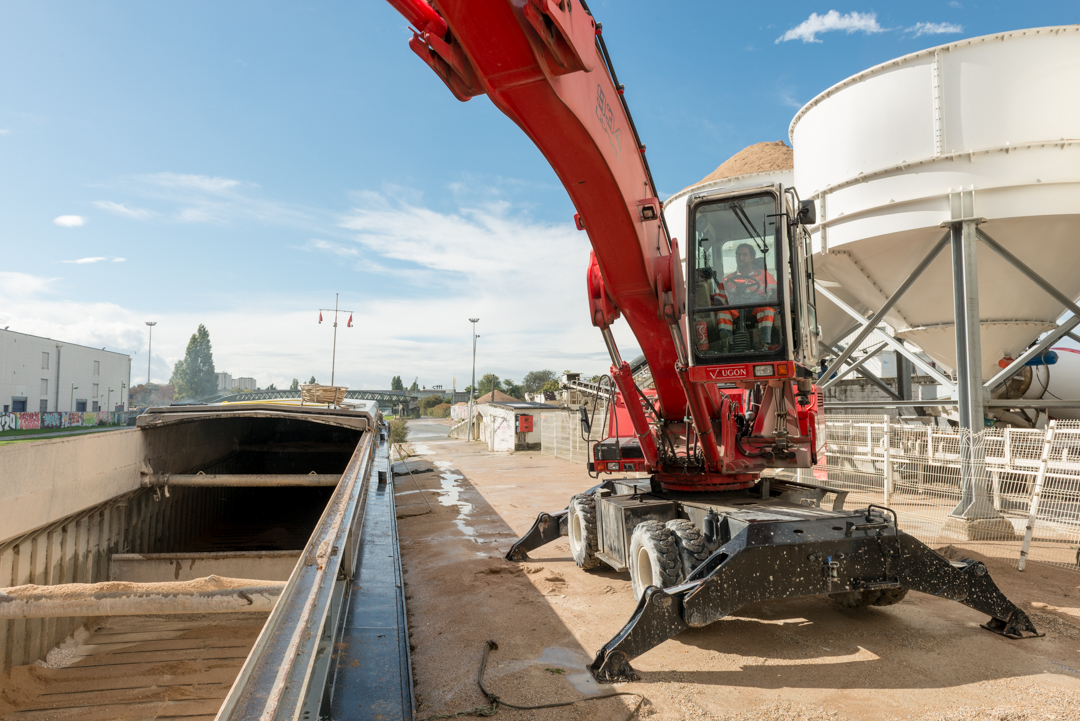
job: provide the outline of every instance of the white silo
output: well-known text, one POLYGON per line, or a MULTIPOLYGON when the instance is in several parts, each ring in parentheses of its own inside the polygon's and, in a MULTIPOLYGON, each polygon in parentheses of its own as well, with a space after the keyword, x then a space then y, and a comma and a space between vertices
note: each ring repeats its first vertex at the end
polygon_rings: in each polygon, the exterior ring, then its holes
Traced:
MULTIPOLYGON (((948 231, 947 222, 964 218, 986 218, 976 226, 1072 302, 1080 292, 1080 25, 1009 32, 966 40, 908 55, 864 71, 828 89, 800 110, 789 128, 795 157, 794 182, 802 197, 816 199, 818 224, 813 229, 816 273, 825 287, 862 313, 879 310, 948 231)), ((1067 306, 1029 279, 984 241, 977 244, 977 301, 981 343, 981 378, 990 380, 999 370, 999 359, 1019 356, 1040 333, 1053 329, 1067 306)), ((948 243, 883 319, 947 369, 957 368, 953 265, 948 243)), ((822 317, 824 336, 843 331, 822 317)))

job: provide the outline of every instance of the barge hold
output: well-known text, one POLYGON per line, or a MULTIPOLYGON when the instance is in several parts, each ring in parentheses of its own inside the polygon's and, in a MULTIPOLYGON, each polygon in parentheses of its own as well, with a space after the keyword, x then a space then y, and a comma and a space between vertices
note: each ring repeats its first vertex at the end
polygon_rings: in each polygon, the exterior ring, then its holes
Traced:
POLYGON ((345 407, 253 403, 152 408, 138 418, 136 429, 0 447, 0 530, 0 717, 13 719, 302 718, 413 718, 413 696, 386 427, 375 402, 358 402, 345 407))

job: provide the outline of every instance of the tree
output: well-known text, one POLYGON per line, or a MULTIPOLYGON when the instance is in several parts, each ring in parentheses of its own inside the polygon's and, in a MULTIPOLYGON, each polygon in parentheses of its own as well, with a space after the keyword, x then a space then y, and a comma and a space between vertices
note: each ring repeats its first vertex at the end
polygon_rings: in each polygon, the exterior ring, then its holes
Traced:
POLYGON ((491 393, 493 387, 498 387, 500 380, 497 375, 488 373, 484 375, 478 383, 478 391, 481 396, 491 393))
POLYGON ((431 409, 441 404, 445 406, 448 402, 448 398, 440 396, 430 396, 420 400, 418 405, 419 405, 421 415, 432 415, 431 409))
POLYGON ((410 391, 414 391, 419 389, 418 381, 418 377, 416 377, 413 382, 409 388, 410 391))
POLYGON ((290 386, 289 390, 294 391, 300 390, 299 389, 299 381, 297 378, 293 378, 290 386))
POLYGON ((526 374, 522 383, 522 387, 525 392, 534 393, 543 390, 546 383, 556 380, 556 375, 554 371, 547 369, 542 370, 533 371, 526 374))
POLYGON ((212 347, 208 331, 204 325, 200 324, 197 330, 190 338, 184 358, 176 363, 170 383, 176 387, 176 398, 194 400, 214 395, 217 391, 217 382, 212 353, 212 347))
POLYGON ((520 400, 524 398, 524 390, 522 386, 516 384, 510 379, 504 379, 502 382, 502 390, 509 395, 520 400))
POLYGON ((560 385, 558 381, 553 379, 549 381, 542 386, 540 390, 544 392, 558 392, 560 389, 560 385))
POLYGON ((271 383, 272 384, 269 384, 265 390, 270 391, 274 391, 278 390, 275 384, 271 383))
POLYGON ((407 419, 403 417, 395 417, 389 421, 390 440, 391 444, 401 444, 406 443, 410 429, 407 424, 407 419))
POLYGON ((400 376, 401 375, 396 375, 392 378, 391 385, 391 390, 400 391, 404 391, 404 385, 400 376))
POLYGON ((313 385, 317 383, 316 379, 314 375, 312 375, 309 380, 308 383, 309 385, 313 385))

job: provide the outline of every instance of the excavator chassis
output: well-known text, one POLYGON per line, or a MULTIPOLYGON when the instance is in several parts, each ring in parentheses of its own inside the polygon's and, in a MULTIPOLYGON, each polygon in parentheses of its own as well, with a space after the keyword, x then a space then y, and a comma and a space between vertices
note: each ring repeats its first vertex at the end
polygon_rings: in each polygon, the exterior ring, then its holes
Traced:
MULTIPOLYGON (((654 490, 646 479, 609 480, 585 492, 595 506, 597 559, 618 571, 633 570, 630 549, 634 529, 643 522, 689 522, 702 532, 708 556, 695 567, 685 568, 676 584, 667 588, 647 586, 630 620, 597 654, 589 669, 599 682, 610 683, 638 680, 631 660, 686 629, 706 626, 756 601, 823 595, 853 600, 898 599, 908 589, 954 600, 991 616, 983 628, 1012 639, 1041 636, 1024 612, 1008 600, 992 580, 985 565, 975 560, 950 561, 898 528, 894 511, 880 506, 844 511, 845 491, 765 478, 753 489, 722 493, 672 493, 654 490), (834 496, 831 510, 820 507, 830 493, 834 496)), ((508 560, 527 561, 527 552, 568 534, 570 507, 557 513, 541 513, 531 530, 507 553, 508 560)))

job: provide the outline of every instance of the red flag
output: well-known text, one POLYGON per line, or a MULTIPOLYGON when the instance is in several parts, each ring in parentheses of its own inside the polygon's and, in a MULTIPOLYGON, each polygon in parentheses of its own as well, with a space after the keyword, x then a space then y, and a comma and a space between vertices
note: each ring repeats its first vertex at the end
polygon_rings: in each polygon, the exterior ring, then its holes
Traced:
POLYGON ((352 315, 351 313, 347 323, 347 327, 352 327, 352 315))
POLYGON ((318 322, 321 324, 323 321, 323 319, 321 311, 320 310, 318 322))

